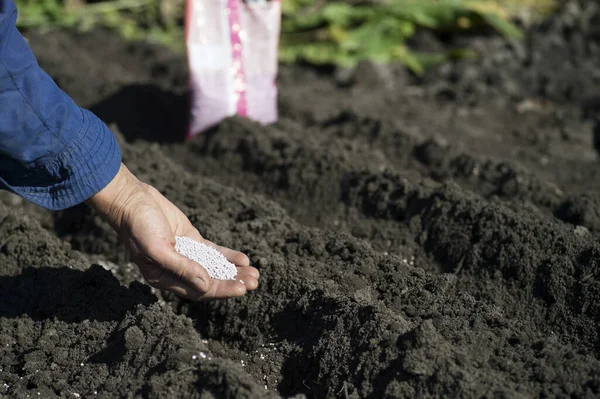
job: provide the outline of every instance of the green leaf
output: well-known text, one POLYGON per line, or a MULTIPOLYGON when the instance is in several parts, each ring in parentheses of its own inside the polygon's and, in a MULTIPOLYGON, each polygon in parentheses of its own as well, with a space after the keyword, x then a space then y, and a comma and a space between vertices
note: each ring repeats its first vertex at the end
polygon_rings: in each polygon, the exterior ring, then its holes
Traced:
POLYGON ((353 22, 359 16, 357 16, 353 7, 347 4, 343 3, 331 3, 324 6, 321 10, 321 14, 325 21, 334 24, 347 25, 353 22))
POLYGON ((521 30, 516 26, 510 22, 499 17, 498 15, 486 13, 482 13, 481 16, 484 21, 488 24, 494 28, 503 35, 508 38, 519 39, 519 40, 523 38, 523 34, 521 30))

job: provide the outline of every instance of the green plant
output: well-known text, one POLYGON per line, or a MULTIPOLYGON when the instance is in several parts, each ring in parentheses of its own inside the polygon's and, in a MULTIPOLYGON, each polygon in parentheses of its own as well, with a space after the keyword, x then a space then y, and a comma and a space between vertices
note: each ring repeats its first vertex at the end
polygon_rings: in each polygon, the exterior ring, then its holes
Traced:
POLYGON ((515 25, 495 14, 480 11, 463 0, 399 0, 359 2, 337 1, 325 3, 318 0, 289 0, 284 1, 280 56, 283 61, 294 62, 301 60, 316 64, 332 64, 351 67, 361 60, 366 59, 381 63, 399 61, 403 63, 415 73, 421 73, 428 65, 441 62, 449 58, 472 56, 472 51, 457 49, 443 54, 422 54, 411 52, 407 46, 407 41, 419 28, 440 31, 460 31, 483 25, 491 26, 508 38, 521 38, 521 32, 515 25))
POLYGON ((70 28, 84 31, 99 27, 107 28, 116 32, 126 39, 131 40, 148 40, 157 42, 178 50, 184 50, 183 32, 180 25, 177 25, 176 21, 167 21, 161 15, 161 2, 156 0, 116 0, 87 3, 81 0, 68 2, 63 0, 14 0, 19 10, 18 27, 23 29, 32 28, 47 30, 62 28, 70 28))

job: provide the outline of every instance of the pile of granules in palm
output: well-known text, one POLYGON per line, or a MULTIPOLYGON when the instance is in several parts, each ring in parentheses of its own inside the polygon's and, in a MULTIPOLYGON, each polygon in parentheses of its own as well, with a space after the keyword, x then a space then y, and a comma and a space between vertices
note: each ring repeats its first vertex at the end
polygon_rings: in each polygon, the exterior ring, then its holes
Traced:
POLYGON ((177 252, 198 263, 206 269, 211 278, 221 280, 234 280, 237 274, 237 270, 235 265, 227 260, 224 255, 213 247, 186 237, 175 237, 176 242, 175 249, 177 252))

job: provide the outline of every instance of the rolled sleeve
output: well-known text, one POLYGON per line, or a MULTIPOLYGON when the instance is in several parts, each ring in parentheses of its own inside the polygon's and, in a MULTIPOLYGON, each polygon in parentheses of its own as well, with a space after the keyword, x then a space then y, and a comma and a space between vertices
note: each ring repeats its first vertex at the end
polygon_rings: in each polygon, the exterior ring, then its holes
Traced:
POLYGON ((81 129, 62 151, 50 158, 46 158, 27 167, 15 162, 10 170, 4 170, 0 175, 0 180, 5 184, 7 188, 33 203, 50 210, 59 210, 69 208, 85 201, 108 185, 117 173, 121 163, 121 154, 119 146, 115 137, 102 121, 89 111, 80 108, 81 129))
POLYGON ((16 18, 16 9, 12 0, 0 0, 0 188, 5 188, 42 207, 53 210, 65 209, 83 202, 101 190, 114 178, 121 164, 121 153, 115 137, 105 124, 91 112, 77 106, 38 65, 29 47, 15 26, 16 18))

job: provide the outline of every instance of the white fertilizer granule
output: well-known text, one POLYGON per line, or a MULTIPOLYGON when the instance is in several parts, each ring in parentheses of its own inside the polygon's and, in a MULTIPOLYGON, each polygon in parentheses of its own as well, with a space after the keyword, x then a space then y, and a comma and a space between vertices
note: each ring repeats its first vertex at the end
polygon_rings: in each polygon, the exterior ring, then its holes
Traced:
POLYGON ((176 242, 175 249, 177 252, 198 263, 206 269, 211 278, 221 280, 234 280, 237 274, 237 270, 235 265, 227 260, 224 255, 212 247, 205 244, 186 237, 175 237, 176 242))

